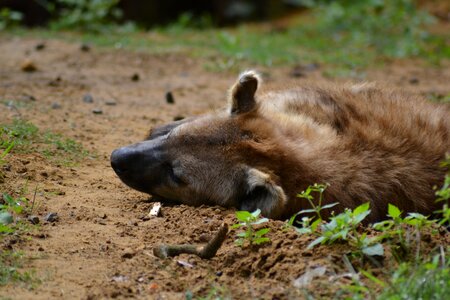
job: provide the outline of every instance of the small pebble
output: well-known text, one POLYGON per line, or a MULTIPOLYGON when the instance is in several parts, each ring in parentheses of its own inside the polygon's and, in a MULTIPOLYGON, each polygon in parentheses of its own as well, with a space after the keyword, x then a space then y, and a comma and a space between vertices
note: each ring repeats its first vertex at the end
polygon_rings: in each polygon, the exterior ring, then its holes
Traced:
POLYGON ((118 103, 113 99, 109 99, 105 101, 105 104, 109 106, 114 106, 118 103))
POLYGON ((165 98, 167 103, 170 104, 174 104, 175 102, 172 92, 168 91, 167 93, 166 91, 165 98))
POLYGON ((223 271, 218 271, 215 273, 217 274, 215 275, 219 277, 223 275, 223 271))
POLYGON ((35 64, 32 60, 28 59, 27 59, 22 63, 21 68, 21 70, 25 72, 33 72, 37 70, 37 68, 35 64))
POLYGON ((126 248, 123 252, 122 254, 122 258, 129 259, 133 257, 136 253, 130 248, 126 248))
POLYGON ((413 77, 409 79, 409 83, 413 85, 417 85, 419 83, 419 79, 417 77, 413 77))
POLYGON ((54 109, 61 109, 62 106, 57 102, 53 102, 51 105, 51 108, 54 109))
POLYGON ((31 215, 27 217, 28 221, 33 224, 35 224, 33 225, 39 224, 40 221, 38 216, 32 215, 31 215))
POLYGON ((96 108, 92 110, 92 113, 97 114, 102 114, 103 113, 102 109, 98 108, 96 108))
POLYGON ((88 103, 93 103, 94 101, 93 96, 90 94, 88 93, 84 95, 83 98, 83 102, 88 103))
POLYGON ((62 81, 62 80, 61 76, 57 76, 54 80, 53 78, 50 82, 49 80, 48 84, 49 86, 53 86, 54 87, 59 86, 62 81))
POLYGON ((82 43, 80 47, 80 50, 84 52, 89 52, 91 50, 91 46, 90 45, 86 43, 82 43))
POLYGON ((35 49, 35 50, 39 51, 45 49, 46 45, 44 42, 43 42, 36 44, 35 49))
POLYGON ((131 80, 134 81, 135 81, 135 82, 140 80, 140 77, 138 73, 134 73, 131 77, 131 80))
POLYGON ((59 217, 57 213, 51 212, 52 213, 48 213, 44 218, 44 220, 51 223, 56 222, 59 220, 59 217))
POLYGON ((20 100, 23 101, 36 101, 36 98, 34 96, 26 94, 24 94, 21 98, 20 100))

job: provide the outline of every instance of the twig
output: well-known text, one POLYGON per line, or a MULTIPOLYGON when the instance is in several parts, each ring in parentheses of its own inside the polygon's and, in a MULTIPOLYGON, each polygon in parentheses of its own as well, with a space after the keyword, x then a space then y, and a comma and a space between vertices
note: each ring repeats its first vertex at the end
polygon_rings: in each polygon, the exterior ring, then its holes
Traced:
POLYGON ((207 244, 203 245, 182 244, 180 245, 170 245, 164 244, 157 246, 153 249, 153 254, 160 258, 164 258, 176 256, 183 253, 196 255, 203 259, 208 259, 214 257, 220 247, 225 239, 228 232, 228 224, 222 224, 218 231, 214 236, 207 244))

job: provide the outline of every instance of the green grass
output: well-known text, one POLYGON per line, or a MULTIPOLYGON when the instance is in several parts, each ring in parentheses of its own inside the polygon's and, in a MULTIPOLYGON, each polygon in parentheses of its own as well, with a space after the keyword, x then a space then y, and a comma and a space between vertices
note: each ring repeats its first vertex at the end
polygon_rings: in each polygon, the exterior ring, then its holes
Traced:
POLYGON ((13 143, 15 148, 11 149, 13 153, 29 153, 36 152, 42 154, 45 158, 54 163, 66 166, 74 166, 89 154, 82 146, 81 144, 72 139, 63 136, 59 134, 48 131, 41 131, 38 127, 31 123, 21 119, 15 119, 12 123, 6 124, 0 124, 0 149, 6 149, 3 144, 13 143))
POLYGON ((0 253, 0 286, 3 286, 12 283, 21 285, 29 289, 35 288, 40 282, 40 281, 36 276, 34 271, 21 271, 25 258, 23 252, 3 250, 0 253))

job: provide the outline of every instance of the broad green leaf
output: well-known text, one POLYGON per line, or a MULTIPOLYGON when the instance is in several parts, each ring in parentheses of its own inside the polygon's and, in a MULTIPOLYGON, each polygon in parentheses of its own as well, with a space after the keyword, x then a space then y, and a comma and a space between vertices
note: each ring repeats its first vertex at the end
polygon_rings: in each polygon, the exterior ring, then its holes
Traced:
POLYGON ((322 236, 322 237, 317 238, 317 239, 310 243, 307 247, 307 249, 311 249, 315 246, 325 241, 326 239, 326 238, 322 236))
POLYGON ((7 225, 13 222, 13 218, 11 214, 9 212, 5 211, 1 212, 0 213, 0 224, 7 225))
POLYGON ((247 233, 245 232, 240 232, 242 233, 237 233, 236 236, 241 237, 247 237, 247 233))
POLYGON ((243 226, 245 226, 245 224, 243 223, 239 223, 237 224, 232 224, 234 225, 230 226, 230 229, 234 229, 239 228, 243 226))
POLYGON ((236 218, 240 221, 245 222, 252 218, 252 214, 250 212, 246 211, 237 211, 236 214, 236 218))
POLYGON ((371 210, 367 210, 367 211, 362 212, 356 215, 355 216, 353 222, 354 225, 358 224, 370 214, 371 210))
POLYGON ((258 238, 254 240, 253 239, 253 244, 258 244, 256 245, 261 244, 267 242, 271 241, 270 240, 269 238, 265 237, 260 237, 262 238, 258 238))
POLYGON ((394 205, 393 205, 389 203, 388 206, 388 216, 389 216, 394 219, 400 217, 401 213, 400 209, 394 205))
POLYGON ((371 246, 365 247, 362 250, 363 253, 368 256, 383 256, 384 254, 384 249, 382 245, 383 244, 378 243, 376 244, 371 246))
POLYGON ((369 210, 370 204, 371 203, 367 202, 363 204, 354 209, 353 214, 354 215, 358 215, 369 210))
POLYGON ((321 224, 322 220, 323 219, 319 218, 315 220, 311 225, 311 227, 310 225, 312 231, 316 231, 317 227, 321 224))
POLYGON ((261 229, 255 232, 255 236, 259 236, 260 237, 268 233, 271 230, 268 228, 264 228, 262 229, 261 229))

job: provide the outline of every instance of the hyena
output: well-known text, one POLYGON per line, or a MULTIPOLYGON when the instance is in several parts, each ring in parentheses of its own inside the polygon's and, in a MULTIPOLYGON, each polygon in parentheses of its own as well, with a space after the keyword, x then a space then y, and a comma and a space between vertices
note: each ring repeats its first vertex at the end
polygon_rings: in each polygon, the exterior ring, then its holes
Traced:
POLYGON ((266 217, 281 219, 288 218, 300 210, 308 208, 308 202, 296 195, 313 183, 325 183, 329 185, 324 194, 323 203, 339 202, 334 208, 336 212, 370 201, 372 211, 368 221, 372 222, 386 217, 388 202, 398 206, 402 211, 429 214, 437 209, 433 188, 442 184, 445 172, 439 165, 450 148, 450 107, 430 103, 416 96, 392 91, 369 84, 340 86, 307 86, 256 94, 261 81, 256 71, 243 72, 229 91, 229 102, 227 110, 187 119, 154 128, 145 141, 117 149, 111 155, 112 167, 123 182, 134 189, 170 200, 196 206, 203 204, 217 205, 251 211, 259 208, 266 217))

